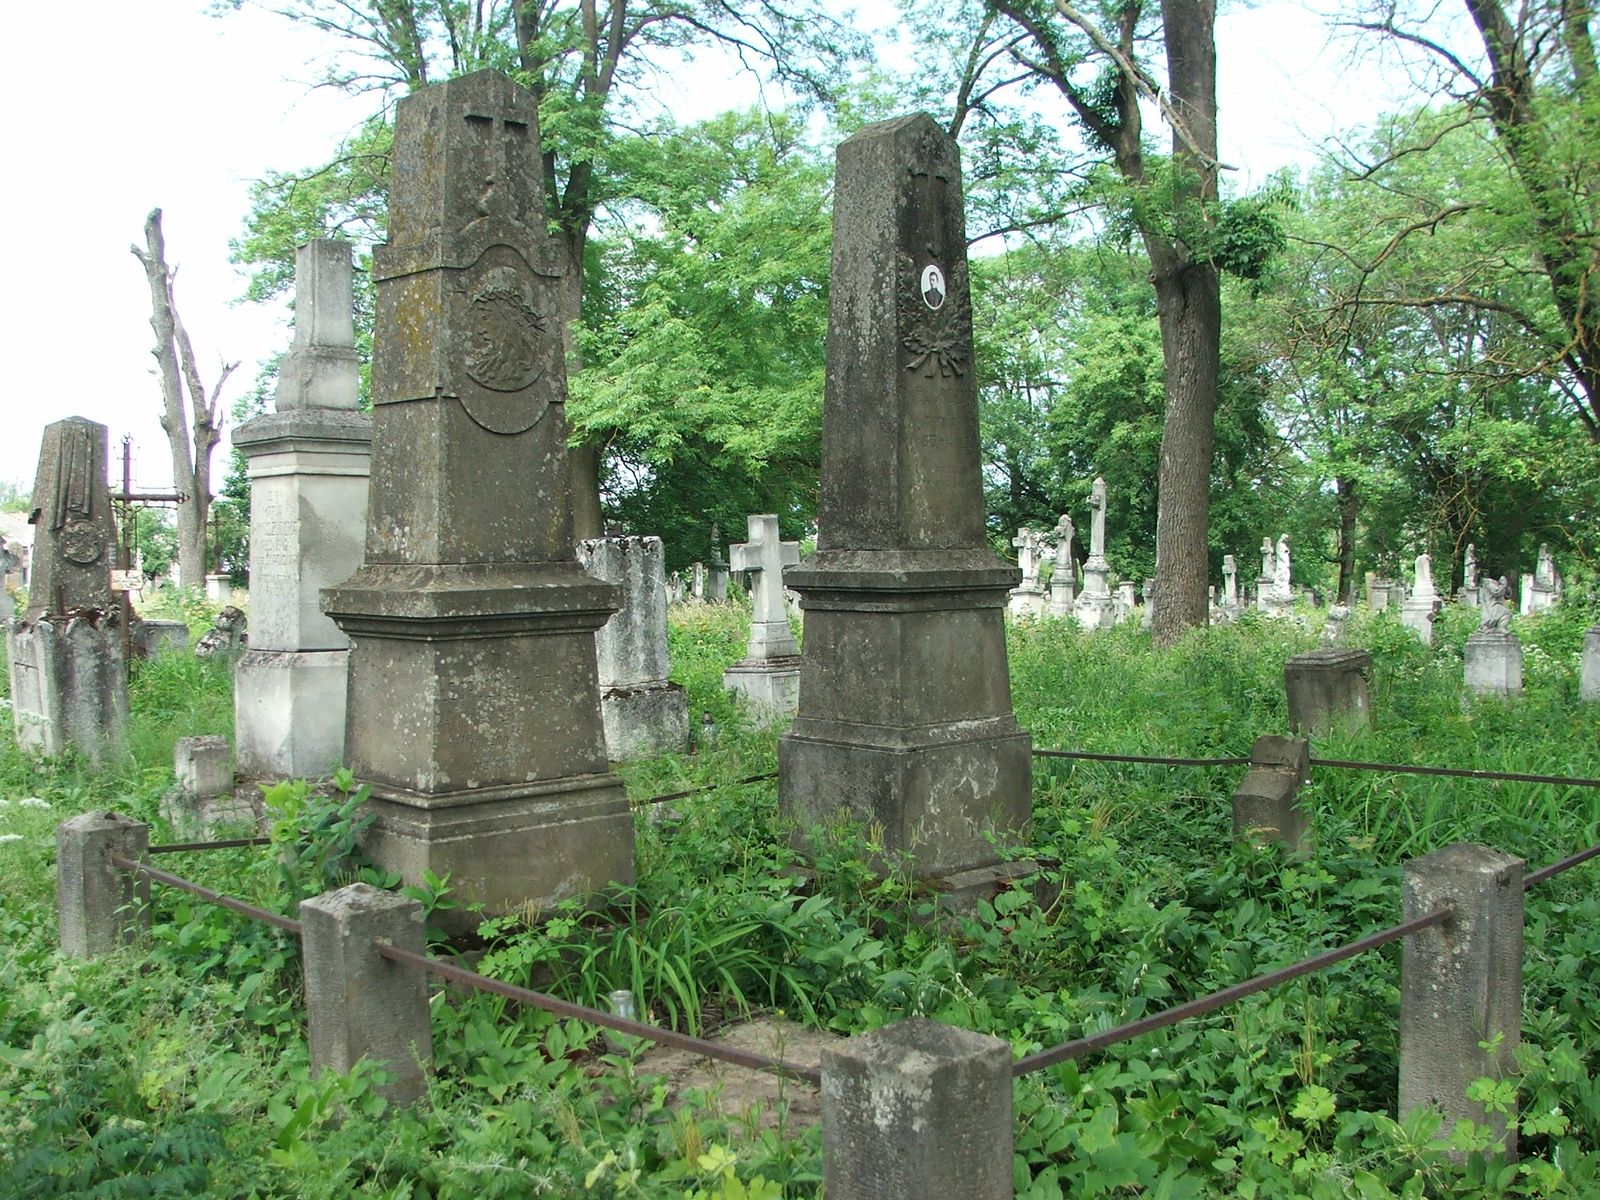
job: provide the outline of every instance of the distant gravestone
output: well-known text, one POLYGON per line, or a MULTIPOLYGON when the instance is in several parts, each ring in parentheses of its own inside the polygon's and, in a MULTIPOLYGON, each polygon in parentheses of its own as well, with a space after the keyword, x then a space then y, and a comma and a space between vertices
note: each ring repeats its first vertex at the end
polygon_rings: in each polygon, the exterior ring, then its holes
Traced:
POLYGON ((1091 517, 1089 554, 1084 566, 1083 587, 1074 604, 1074 615, 1079 625, 1086 629, 1103 629, 1114 625, 1117 617, 1115 601, 1109 583, 1110 567, 1105 554, 1105 540, 1107 489, 1104 479, 1098 476, 1093 483, 1089 499, 1091 517))
POLYGON ((251 640, 235 667, 235 729, 238 771, 247 778, 318 778, 343 761, 349 639, 319 607, 320 589, 347 578, 360 565, 365 534, 373 418, 359 410, 358 362, 354 343, 351 247, 340 240, 313 240, 296 251, 295 341, 280 365, 274 412, 243 423, 232 438, 245 458, 251 484, 250 526, 251 640))
POLYGON ((927 115, 867 125, 838 148, 818 551, 785 578, 803 598, 806 620, 799 712, 779 746, 779 811, 796 820, 802 844, 841 815, 882 829, 883 869, 906 862, 919 878, 995 866, 1006 843, 1022 836, 1031 815, 1031 740, 1015 721, 1009 691, 1003 608, 1020 573, 988 549, 981 481, 976 385, 959 154, 954 141, 927 115))
POLYGON ((577 548, 578 560, 593 576, 621 588, 622 606, 596 634, 595 642, 604 731, 611 761, 624 761, 687 750, 689 740, 687 700, 682 686, 669 682, 668 603, 663 546, 660 538, 628 536, 580 541, 577 548))
POLYGON ((1054 530, 1054 570, 1051 577, 1049 611, 1052 616, 1063 617, 1071 614, 1076 598, 1076 561, 1073 546, 1075 529, 1069 514, 1063 513, 1054 530))
POLYGON ((414 92, 397 106, 386 243, 376 249, 372 469, 364 563, 349 581, 323 591, 323 608, 351 639, 345 754, 356 777, 372 786, 366 853, 413 885, 448 873, 455 894, 490 913, 542 909, 566 897, 633 880, 633 819, 620 781, 608 768, 596 670, 595 633, 618 607, 618 589, 585 573, 575 558, 567 458, 565 362, 560 296, 568 265, 547 232, 535 99, 502 75, 483 70, 414 92))
POLYGON ((1416 557, 1411 593, 1401 606, 1401 623, 1416 632, 1424 644, 1431 644, 1433 623, 1440 608, 1440 599, 1432 578, 1431 556, 1424 552, 1416 557))
POLYGON ((1562 582, 1557 572, 1548 544, 1540 544, 1535 570, 1527 587, 1523 611, 1529 615, 1550 610, 1559 603, 1562 582))
POLYGON ((18 745, 52 756, 73 745, 97 764, 124 745, 128 718, 128 699, 120 611, 109 582, 114 559, 115 531, 107 482, 107 427, 75 416, 44 428, 29 521, 34 527, 31 584, 27 609, 7 631, 11 706, 18 745))
POLYGON ((1292 656, 1285 663, 1286 701, 1290 730, 1307 736, 1336 729, 1347 730, 1370 727, 1372 720, 1369 681, 1373 660, 1370 652, 1362 649, 1328 647, 1292 656))
POLYGON ((770 514, 748 516, 748 541, 730 547, 732 569, 752 573, 752 624, 745 657, 726 669, 723 685, 746 698, 759 725, 794 714, 798 705, 800 664, 799 649, 789 625, 783 585, 783 568, 799 563, 799 544, 780 540, 777 516, 770 514))
POLYGON ((1587 629, 1581 654, 1580 685, 1580 698, 1585 701, 1600 701, 1600 623, 1587 629))
POLYGON ((1018 565, 1022 575, 1021 582, 1009 595, 1009 611, 1017 617, 1036 617, 1043 613, 1045 605, 1045 593, 1040 581, 1044 556, 1044 543, 1039 533, 1033 528, 1019 528, 1011 543, 1018 551, 1018 565))

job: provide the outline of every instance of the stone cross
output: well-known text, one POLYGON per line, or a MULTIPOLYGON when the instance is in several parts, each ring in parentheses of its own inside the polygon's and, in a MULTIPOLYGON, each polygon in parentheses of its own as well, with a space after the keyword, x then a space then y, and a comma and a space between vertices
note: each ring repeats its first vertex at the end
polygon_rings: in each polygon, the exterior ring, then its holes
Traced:
POLYGON ((780 541, 777 515, 760 514, 748 516, 748 542, 729 545, 730 563, 733 570, 754 573, 752 626, 747 649, 747 658, 757 660, 795 656, 800 652, 788 623, 783 584, 783 567, 799 563, 799 543, 780 541))
POLYGON ((1037 586, 1042 563, 1042 544, 1039 534, 1031 528, 1021 527, 1011 544, 1018 549, 1018 565, 1022 572, 1022 587, 1037 586))
POLYGON ((1223 564, 1224 586, 1224 604, 1229 607, 1237 606, 1238 602, 1237 566, 1234 555, 1224 555, 1223 564))
POLYGON ((1063 512, 1054 531, 1055 539, 1055 553, 1058 571, 1065 562, 1069 571, 1073 570, 1073 544, 1075 533, 1075 527, 1069 515, 1063 512))
POLYGON ((1275 554, 1273 544, 1269 536, 1262 539, 1261 552, 1262 564, 1261 579, 1271 580, 1274 576, 1275 554))
POLYGON ((1094 481, 1089 499, 1091 519, 1090 559, 1096 562, 1105 562, 1105 529, 1107 498, 1107 488, 1103 477, 1097 477, 1094 481))

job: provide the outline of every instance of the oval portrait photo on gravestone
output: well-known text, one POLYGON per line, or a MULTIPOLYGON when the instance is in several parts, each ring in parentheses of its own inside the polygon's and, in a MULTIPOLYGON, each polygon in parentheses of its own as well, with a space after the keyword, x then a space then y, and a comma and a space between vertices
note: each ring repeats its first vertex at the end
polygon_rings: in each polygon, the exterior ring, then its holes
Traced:
POLYGON ((948 290, 943 272, 937 264, 929 264, 922 270, 920 282, 920 291, 925 304, 931 309, 936 310, 942 307, 948 290))

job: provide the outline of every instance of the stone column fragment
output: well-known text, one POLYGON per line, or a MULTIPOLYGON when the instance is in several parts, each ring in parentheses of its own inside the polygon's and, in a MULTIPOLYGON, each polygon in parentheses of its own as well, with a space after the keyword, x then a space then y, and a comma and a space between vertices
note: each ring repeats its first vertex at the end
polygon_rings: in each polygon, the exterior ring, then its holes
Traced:
POLYGON ((1236 839, 1247 839, 1257 844, 1284 843, 1297 853, 1309 853, 1315 843, 1308 812, 1299 803, 1298 790, 1309 781, 1309 743, 1304 740, 1274 735, 1265 735, 1257 738, 1252 747, 1251 765, 1232 797, 1233 834, 1236 839))
POLYGON ((1009 1200, 1013 1195, 1012 1161, 1013 1147, 1011 1054, 1006 1042, 922 1018, 913 1018, 857 1036, 823 1051, 821 1096, 825 1190, 830 1200, 1009 1200))
POLYGON ((670 665, 667 612, 668 602, 662 541, 656 537, 618 537, 580 541, 577 550, 579 561, 595 577, 621 587, 622 606, 595 636, 603 725, 610 760, 624 761, 687 750, 689 737, 686 694, 680 685, 669 682, 670 665))
POLYGON ((1419 1107, 1434 1108, 1446 1117, 1446 1133, 1456 1120, 1467 1119, 1492 1127, 1508 1155, 1515 1153, 1516 1130, 1503 1113, 1492 1113, 1466 1095, 1471 1083, 1482 1077, 1497 1078, 1515 1071, 1514 1054, 1520 1039, 1523 954, 1523 860, 1476 845, 1458 843, 1404 864, 1403 915, 1407 921, 1445 905, 1453 914, 1448 921, 1406 938, 1403 944, 1399 1082, 1399 1110, 1402 1116, 1419 1107))
POLYGON ((133 860, 142 860, 148 848, 149 826, 117 812, 98 812, 79 816, 61 823, 56 829, 58 926, 62 952, 73 958, 92 959, 141 940, 149 930, 149 882, 113 864, 110 857, 116 853, 133 860))
POLYGON ((425 952, 423 913, 419 902, 360 882, 301 902, 299 911, 302 927, 302 953, 312 1069, 346 1073, 365 1057, 394 1077, 378 1090, 395 1103, 410 1104, 423 1095, 432 1058, 431 1021, 425 973, 381 957, 374 944, 376 939, 418 954, 425 952))
POLYGON ((1284 670, 1289 727, 1292 731, 1307 735, 1339 729, 1347 730, 1370 727, 1372 720, 1369 679, 1372 668, 1372 657, 1369 651, 1352 648, 1327 647, 1293 656, 1286 661, 1284 670))

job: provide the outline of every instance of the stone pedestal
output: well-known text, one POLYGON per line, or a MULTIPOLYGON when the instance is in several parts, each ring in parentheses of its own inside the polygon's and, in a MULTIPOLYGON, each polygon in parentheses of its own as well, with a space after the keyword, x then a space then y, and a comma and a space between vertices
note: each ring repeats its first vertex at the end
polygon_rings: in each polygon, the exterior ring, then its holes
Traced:
POLYGON ((233 443, 245 455, 252 489, 250 646, 235 667, 235 721, 238 769, 247 778, 319 778, 343 762, 348 638, 319 607, 320 590, 348 577, 361 562, 371 453, 372 417, 359 411, 302 408, 260 416, 236 429, 233 443))
POLYGON ((122 632, 115 613, 89 609, 70 616, 43 615, 14 623, 7 633, 11 705, 17 743, 22 749, 53 756, 73 746, 98 766, 123 751, 129 714, 122 632))
POLYGON ((1289 727, 1295 732, 1309 735, 1337 728, 1347 729, 1369 727, 1372 723, 1369 679, 1372 667, 1372 657, 1369 651, 1352 648, 1328 647, 1293 656, 1286 661, 1284 670, 1289 727))
POLYGON ((1073 614, 1079 625, 1086 630, 1093 630, 1111 628, 1116 622, 1116 606, 1109 587, 1109 565, 1103 560, 1097 561, 1092 557, 1084 567, 1084 587, 1074 602, 1073 614))
POLYGON ((689 739, 687 699, 681 686, 669 682, 670 664, 667 616, 667 592, 662 541, 655 537, 620 537, 581 541, 578 546, 578 560, 595 577, 621 587, 622 606, 598 632, 595 639, 604 732, 610 760, 622 761, 687 751, 689 739))
POLYGON ((1437 596, 1429 597, 1414 595, 1401 604, 1400 613, 1401 623, 1415 632, 1424 644, 1431 645, 1433 633, 1433 620, 1440 606, 1437 596))
POLYGON ((91 960, 142 940, 149 934, 150 881, 116 866, 110 859, 114 853, 135 861, 145 858, 149 841, 149 826, 117 812, 95 812, 78 816, 56 826, 58 928, 62 952, 69 957, 91 960))
POLYGON ((1580 679, 1580 699, 1586 701, 1600 701, 1600 624, 1590 628, 1586 633, 1581 656, 1580 679))
POLYGON ((619 590, 586 574, 575 560, 569 485, 560 295, 566 263, 546 232, 535 101, 505 77, 487 70, 416 91, 398 105, 387 243, 376 250, 377 314, 374 339, 372 476, 364 564, 349 581, 323 592, 323 607, 351 640, 346 754, 357 777, 373 785, 368 853, 415 885, 426 871, 448 875, 463 900, 481 902, 488 913, 543 908, 565 897, 633 881, 633 819, 620 780, 607 769, 594 636, 619 606, 619 590))
POLYGON ((1008 610, 1013 617, 1032 619, 1044 615, 1047 605, 1047 595, 1042 585, 1035 582, 1030 585, 1026 583, 1010 591, 1008 595, 1008 610))
POLYGON ((1049 615, 1056 617, 1064 617, 1072 615, 1077 597, 1072 566, 1058 563, 1050 584, 1048 610, 1049 615))
POLYGON ((798 715, 779 747, 780 813, 795 820, 801 844, 840 815, 881 828, 887 869, 908 863, 918 877, 943 875, 999 861, 992 839, 1020 839, 1031 815, 1030 737, 1015 722, 1009 693, 1004 624, 1005 599, 1021 573, 988 550, 983 506, 959 157, 955 144, 925 114, 866 127, 839 147, 836 191, 818 553, 787 572, 784 581, 802 595, 806 618, 798 715))
POLYGON ((1466 687, 1474 695, 1521 695, 1523 654, 1519 639, 1509 632, 1479 630, 1468 637, 1464 653, 1464 670, 1466 687))

